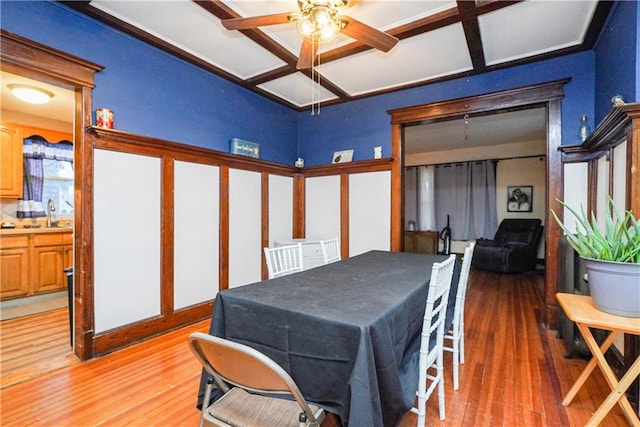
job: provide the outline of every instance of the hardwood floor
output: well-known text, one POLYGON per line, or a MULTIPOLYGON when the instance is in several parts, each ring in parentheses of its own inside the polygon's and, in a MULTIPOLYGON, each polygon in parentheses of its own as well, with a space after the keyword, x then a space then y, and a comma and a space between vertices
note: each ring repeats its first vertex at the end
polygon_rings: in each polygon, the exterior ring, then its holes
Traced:
MULTIPOLYGON (((85 363, 79 363, 71 354, 66 333, 66 308, 40 315, 0 322, 2 337, 2 379, 0 423, 4 426, 62 426, 197 425, 199 414, 195 407, 195 398, 200 372, 199 364, 186 346, 187 336, 194 331, 207 331, 209 322, 204 321, 85 363), (26 333, 29 325, 48 323, 48 332, 40 338, 31 337, 20 345, 14 341, 26 333), (21 329, 7 323, 21 321, 21 329)), ((556 332, 545 330, 540 320, 542 275, 538 273, 515 275, 498 275, 472 269, 467 298, 466 325, 466 363, 460 367, 461 386, 457 392, 451 386, 451 354, 445 353, 446 421, 439 421, 435 394, 428 402, 427 425, 442 426, 582 426, 608 394, 609 388, 599 371, 594 373, 569 407, 563 407, 560 402, 586 364, 582 359, 564 359, 564 342, 556 338, 556 332)), ((617 405, 603 422, 607 426, 624 426, 628 424, 617 405)), ((416 425, 416 415, 408 413, 399 425, 405 427, 416 425)), ((324 425, 335 426, 337 421, 330 417, 324 425)))

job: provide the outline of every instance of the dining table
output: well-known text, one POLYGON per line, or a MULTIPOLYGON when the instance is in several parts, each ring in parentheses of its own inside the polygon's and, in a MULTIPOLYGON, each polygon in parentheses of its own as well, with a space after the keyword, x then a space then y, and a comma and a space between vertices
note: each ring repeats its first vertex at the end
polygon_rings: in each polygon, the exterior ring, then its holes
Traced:
MULTIPOLYGON (((216 297, 209 334, 253 347, 270 357, 289 373, 307 400, 338 416, 343 426, 395 426, 413 405, 417 389, 420 337, 432 265, 445 260, 448 256, 373 250, 347 259, 278 278, 220 291, 216 297)), ((460 266, 457 262, 449 298, 449 317, 452 317, 460 266)), ((203 371, 198 397, 198 406, 202 404, 207 374, 203 371)))

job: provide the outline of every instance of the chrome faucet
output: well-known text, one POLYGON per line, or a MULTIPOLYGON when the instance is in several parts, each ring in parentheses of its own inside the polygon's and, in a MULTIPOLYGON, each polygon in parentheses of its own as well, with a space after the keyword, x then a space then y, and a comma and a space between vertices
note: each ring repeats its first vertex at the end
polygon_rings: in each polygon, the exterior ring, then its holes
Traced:
POLYGON ((52 226, 54 222, 52 218, 53 217, 53 213, 56 210, 54 202, 52 199, 49 199, 47 205, 47 227, 52 227, 52 226))

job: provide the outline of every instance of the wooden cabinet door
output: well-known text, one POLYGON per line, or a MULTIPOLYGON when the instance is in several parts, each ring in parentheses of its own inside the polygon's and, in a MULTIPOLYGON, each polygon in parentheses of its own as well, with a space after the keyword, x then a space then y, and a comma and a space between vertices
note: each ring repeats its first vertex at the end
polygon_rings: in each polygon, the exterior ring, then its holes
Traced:
POLYGON ((32 290, 34 294, 45 292, 56 291, 61 289, 67 284, 63 280, 63 254, 60 246, 53 246, 51 247, 40 247, 34 248, 34 260, 32 272, 33 277, 32 290))
POLYGON ((66 288, 66 277, 63 270, 67 267, 64 264, 63 233, 33 235, 33 254, 31 272, 32 281, 31 290, 33 294, 56 291, 66 288))
POLYGON ((28 282, 29 284, 28 268, 29 260, 28 239, 25 235, 15 237, 3 237, 0 250, 0 272, 1 282, 0 299, 12 298, 24 296, 28 295, 29 289, 28 282))
POLYGON ((73 266, 73 246, 71 245, 64 245, 63 248, 63 268, 65 269, 73 266))
POLYGON ((2 166, 0 169, 0 196, 8 198, 22 198, 23 188, 22 133, 22 128, 2 123, 0 126, 0 162, 2 166))

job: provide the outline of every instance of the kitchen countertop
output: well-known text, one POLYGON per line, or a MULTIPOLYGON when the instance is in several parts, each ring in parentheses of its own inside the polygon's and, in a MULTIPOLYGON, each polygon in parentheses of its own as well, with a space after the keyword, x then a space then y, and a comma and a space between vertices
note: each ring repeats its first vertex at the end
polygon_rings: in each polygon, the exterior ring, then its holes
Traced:
POLYGON ((6 228, 0 229, 0 236, 18 235, 31 234, 37 234, 60 233, 73 233, 73 227, 38 227, 36 228, 32 227, 30 228, 6 228))

